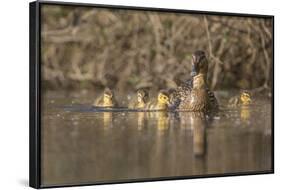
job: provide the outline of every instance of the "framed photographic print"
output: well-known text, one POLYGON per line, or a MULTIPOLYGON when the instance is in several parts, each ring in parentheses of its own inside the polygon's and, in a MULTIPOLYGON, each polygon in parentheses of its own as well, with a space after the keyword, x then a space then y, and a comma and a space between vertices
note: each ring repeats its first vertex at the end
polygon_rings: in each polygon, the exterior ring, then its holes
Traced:
POLYGON ((274 17, 270 15, 260 15, 135 7, 40 1, 30 3, 30 186, 36 188, 166 180, 257 174, 268 174, 274 172, 274 32, 274 17))

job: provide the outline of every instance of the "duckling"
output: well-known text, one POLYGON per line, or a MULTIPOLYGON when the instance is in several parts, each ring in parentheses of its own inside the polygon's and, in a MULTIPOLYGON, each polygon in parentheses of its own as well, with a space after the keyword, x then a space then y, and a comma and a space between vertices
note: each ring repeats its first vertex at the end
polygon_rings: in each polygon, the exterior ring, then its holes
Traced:
MULTIPOLYGON (((200 76, 198 80, 204 80, 204 85, 202 90, 204 90, 201 92, 207 93, 208 99, 207 97, 208 103, 208 110, 209 108, 214 110, 218 108, 218 103, 216 98, 214 94, 211 90, 208 89, 207 79, 208 69, 208 61, 204 51, 198 50, 193 53, 192 58, 192 70, 191 75, 193 78, 180 85, 172 95, 172 97, 170 105, 170 109, 177 109, 186 107, 186 104, 189 105, 190 98, 196 94, 192 95, 191 93, 194 86, 194 82, 193 81, 195 76, 199 75, 200 76)), ((198 97, 193 97, 195 101, 196 100, 201 101, 200 97, 198 92, 198 97)), ((192 111, 196 111, 194 110, 189 110, 192 111)))
POLYGON ((137 99, 134 101, 128 104, 130 105, 127 107, 134 109, 141 109, 145 108, 145 107, 147 104, 149 99, 149 95, 147 91, 143 89, 141 89, 137 91, 137 99))
POLYGON ((250 105, 252 101, 252 99, 250 93, 246 91, 242 91, 244 92, 241 92, 239 96, 235 96, 231 98, 230 97, 229 103, 228 101, 230 107, 245 106, 250 105))
POLYGON ((167 110, 170 103, 170 100, 168 91, 162 90, 158 93, 157 100, 155 101, 149 102, 146 107, 147 110, 167 110))
POLYGON ((108 88, 106 88, 101 96, 96 99, 94 105, 94 106, 103 107, 113 107, 117 106, 117 103, 114 97, 114 95, 112 91, 108 88))

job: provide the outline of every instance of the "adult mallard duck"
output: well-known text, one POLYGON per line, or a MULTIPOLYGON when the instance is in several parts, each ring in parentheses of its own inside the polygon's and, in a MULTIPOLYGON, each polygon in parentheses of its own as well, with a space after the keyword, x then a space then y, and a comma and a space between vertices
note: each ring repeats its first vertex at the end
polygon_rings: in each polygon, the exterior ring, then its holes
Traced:
POLYGON ((185 94, 186 96, 181 102, 178 109, 184 111, 207 111, 210 109, 211 105, 210 106, 211 103, 209 97, 208 92, 203 74, 200 74, 193 77, 193 87, 190 92, 189 94, 185 94))
POLYGON ((132 101, 133 102, 130 102, 128 107, 132 109, 144 109, 146 106, 149 100, 149 96, 148 91, 145 90, 145 89, 141 89, 137 91, 137 99, 132 101))
POLYGON ((101 107, 113 107, 117 106, 117 101, 115 99, 113 92, 108 88, 106 88, 102 94, 102 95, 97 98, 94 103, 94 106, 101 107))
POLYGON ((230 107, 245 106, 250 105, 252 101, 252 99, 250 93, 246 91, 243 91, 239 94, 241 95, 235 96, 229 99, 228 104, 230 107))
POLYGON ((146 107, 146 110, 161 110, 163 111, 168 109, 170 102, 169 94, 168 91, 164 90, 160 90, 158 94, 157 99, 153 101, 148 103, 146 107))
MULTIPOLYGON (((192 54, 192 71, 191 73, 192 79, 189 80, 185 82, 179 86, 178 87, 174 93, 172 93, 171 98, 170 109, 176 109, 180 110, 182 109, 186 110, 187 109, 185 108, 190 106, 190 102, 193 98, 193 101, 203 102, 206 101, 200 98, 206 98, 208 104, 207 109, 214 109, 218 108, 218 103, 216 98, 214 94, 211 90, 209 90, 207 82, 208 66, 208 61, 204 51, 198 50, 192 54), (204 82, 203 86, 199 87, 203 89, 196 89, 196 90, 192 92, 193 88, 194 88, 194 84, 197 84, 197 82, 194 83, 195 76, 197 78, 198 82, 204 82), (206 97, 200 95, 198 95, 202 93, 207 94, 206 97)), ((193 110, 188 108, 189 111, 198 111, 201 109, 193 107, 196 110, 193 110)))

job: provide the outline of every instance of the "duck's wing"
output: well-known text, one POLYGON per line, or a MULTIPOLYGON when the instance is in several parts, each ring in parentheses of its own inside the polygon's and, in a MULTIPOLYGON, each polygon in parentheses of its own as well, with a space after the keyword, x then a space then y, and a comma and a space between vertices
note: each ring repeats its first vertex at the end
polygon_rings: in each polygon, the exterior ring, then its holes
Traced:
POLYGON ((190 98, 190 94, 193 86, 193 81, 194 80, 190 79, 179 85, 175 92, 173 92, 170 96, 170 103, 169 108, 172 109, 177 109, 182 101, 189 101, 188 98, 190 98))
POLYGON ((208 103, 208 92, 204 89, 193 89, 189 95, 183 100, 179 107, 179 110, 188 111, 204 111, 207 109, 208 103))
POLYGON ((204 111, 214 110, 218 109, 218 103, 217 98, 216 98, 214 93, 209 89, 208 88, 202 91, 203 92, 199 91, 201 93, 196 93, 197 91, 195 91, 190 88, 185 87, 180 93, 180 102, 177 108, 180 110, 187 110, 191 111, 206 110, 204 111), (195 99, 195 102, 192 102, 191 104, 191 100, 194 101, 195 99), (192 95, 194 98, 192 100, 192 95), (195 94, 191 95, 193 94, 191 93, 195 93, 195 94), (199 102, 196 101, 197 99, 199 102), (207 99, 204 98, 208 97, 207 98, 207 99))
POLYGON ((189 108, 191 101, 192 98, 191 97, 192 89, 190 88, 184 88, 184 90, 180 91, 180 101, 178 106, 177 109, 181 110, 185 110, 187 109, 188 110, 193 108, 189 108))

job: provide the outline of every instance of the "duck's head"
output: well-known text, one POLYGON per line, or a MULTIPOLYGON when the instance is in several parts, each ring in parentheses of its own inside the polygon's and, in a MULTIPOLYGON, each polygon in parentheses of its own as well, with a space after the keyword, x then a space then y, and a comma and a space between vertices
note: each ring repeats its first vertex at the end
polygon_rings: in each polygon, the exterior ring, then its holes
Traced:
POLYGON ((208 70, 208 62, 205 52, 201 50, 199 50, 195 51, 192 55, 192 70, 191 75, 194 76, 200 74, 204 74, 206 77, 208 70))
POLYGON ((158 97, 157 100, 158 98, 158 103, 166 105, 169 105, 170 103, 169 93, 167 91, 163 90, 162 90, 158 93, 158 97))
POLYGON ((143 89, 141 89, 137 91, 137 100, 139 103, 146 102, 147 102, 148 98, 148 96, 149 96, 147 91, 143 89))
POLYGON ((107 87, 104 91, 103 95, 104 103, 107 104, 111 104, 112 102, 113 96, 113 92, 108 88, 107 87))
POLYGON ((204 76, 203 74, 199 74, 193 77, 193 89, 201 89, 205 88, 205 84, 206 86, 204 76))
POLYGON ((248 92, 245 91, 241 93, 240 98, 242 105, 249 105, 251 102, 252 101, 251 96, 249 92, 248 92))

